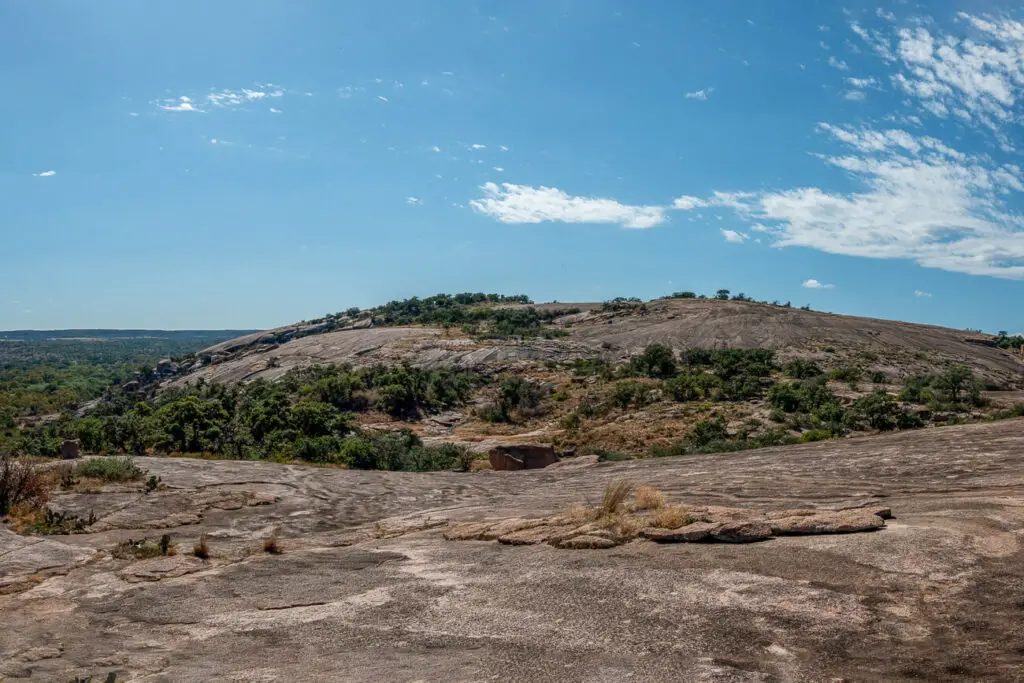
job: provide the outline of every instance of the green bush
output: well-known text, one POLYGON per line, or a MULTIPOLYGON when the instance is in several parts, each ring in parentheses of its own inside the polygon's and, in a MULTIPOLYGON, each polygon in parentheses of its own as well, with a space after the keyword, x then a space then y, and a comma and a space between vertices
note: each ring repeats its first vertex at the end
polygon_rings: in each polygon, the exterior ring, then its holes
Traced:
POLYGON ((823 374, 822 370, 814 361, 797 358, 790 361, 784 365, 783 370, 786 375, 795 379, 807 379, 819 376, 823 374))
POLYGON ((630 365, 637 374, 653 378, 669 378, 675 375, 677 371, 677 366, 673 350, 667 345, 654 343, 647 346, 642 354, 631 358, 630 365))
POLYGON ((833 438, 833 434, 831 431, 823 429, 812 429, 801 434, 800 439, 801 442, 816 442, 826 440, 833 438))
POLYGON ((619 381, 614 385, 610 399, 613 404, 623 410, 627 409, 632 406, 637 407, 644 407, 647 403, 647 396, 651 389, 650 385, 637 381, 619 381))
POLYGON ((871 382, 875 384, 886 384, 888 380, 888 376, 884 372, 880 371, 876 371, 871 374, 871 382))
POLYGON ((543 402, 551 393, 549 389, 539 384, 520 377, 508 376, 501 379, 499 383, 498 396, 494 402, 479 409, 477 414, 481 419, 491 422, 512 422, 518 419, 530 418, 545 413, 543 402))
POLYGON ((897 426, 897 417, 902 412, 893 397, 883 390, 876 390, 872 394, 858 398, 853 402, 852 411, 857 420, 865 422, 873 429, 884 431, 891 430, 897 426))
POLYGON ((829 372, 829 376, 832 380, 847 382, 856 382, 860 379, 862 374, 861 371, 858 367, 851 365, 845 365, 836 368, 829 372))
POLYGON ((129 456, 121 457, 103 457, 86 460, 79 463, 75 469, 75 475, 98 479, 108 482, 125 482, 140 479, 146 472, 138 467, 133 457, 129 456))

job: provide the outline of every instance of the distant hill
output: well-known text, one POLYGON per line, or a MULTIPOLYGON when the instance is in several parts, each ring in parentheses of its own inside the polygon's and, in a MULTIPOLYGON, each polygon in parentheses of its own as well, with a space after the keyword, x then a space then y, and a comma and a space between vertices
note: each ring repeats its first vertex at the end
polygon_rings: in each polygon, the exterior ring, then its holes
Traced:
POLYGON ((191 340, 208 341, 212 344, 250 334, 257 330, 155 330, 133 329, 67 329, 63 330, 22 330, 0 331, 0 340, 19 341, 39 341, 96 339, 111 340, 142 339, 191 340))

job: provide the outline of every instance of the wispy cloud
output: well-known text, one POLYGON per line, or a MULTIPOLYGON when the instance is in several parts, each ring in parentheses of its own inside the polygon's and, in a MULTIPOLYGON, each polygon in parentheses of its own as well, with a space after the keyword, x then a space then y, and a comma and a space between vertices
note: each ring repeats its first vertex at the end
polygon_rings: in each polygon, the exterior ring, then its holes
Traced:
POLYGON ((815 279, 808 279, 801 283, 802 287, 810 289, 833 289, 835 285, 831 284, 826 284, 819 281, 815 279))
POLYGON ((277 109, 272 107, 270 108, 269 109, 270 113, 279 114, 283 112, 279 109, 277 109))
POLYGON ((880 85, 878 80, 873 77, 860 78, 848 77, 844 81, 852 87, 861 89, 868 88, 875 88, 880 85))
POLYGON ((470 201, 472 208, 477 212, 494 218, 505 223, 537 223, 546 222, 616 224, 626 228, 651 228, 664 222, 667 218, 665 208, 657 206, 636 206, 623 204, 611 199, 604 198, 572 196, 557 188, 524 186, 506 183, 499 185, 489 181, 481 187, 483 198, 470 201))
POLYGON ((709 87, 707 88, 685 93, 684 98, 702 101, 706 101, 714 91, 714 87, 709 87))
POLYGON ((675 199, 673 203, 673 208, 680 210, 690 210, 698 208, 703 208, 708 206, 708 202, 697 197, 684 195, 675 199))
POLYGON ((410 196, 405 198, 405 202, 410 205, 422 205, 422 201, 419 197, 410 196))
POLYGON ((487 145, 483 144, 470 144, 469 149, 476 151, 487 149, 487 145))
POLYGON ((835 57, 831 55, 828 61, 829 66, 840 70, 845 71, 849 69, 849 65, 844 61, 835 57))
POLYGON ((382 102, 387 103, 390 101, 387 97, 381 95, 377 95, 376 98, 382 102))
POLYGON ((284 89, 271 85, 259 85, 252 88, 214 90, 202 96, 190 96, 186 95, 154 101, 154 103, 160 110, 171 112, 205 112, 204 107, 213 108, 230 108, 271 98, 283 97, 285 93, 284 89))
POLYGON ((742 243, 747 239, 747 235, 730 229, 720 229, 721 233, 727 242, 738 243, 742 243))
POLYGON ((48 170, 41 172, 31 174, 35 177, 51 177, 56 175, 56 171, 52 170, 48 170))
POLYGON ((843 98, 850 101, 862 101, 866 99, 866 93, 860 90, 850 90, 843 93, 843 98))
POLYGON ((175 112, 201 112, 202 110, 194 104, 189 96, 182 96, 176 99, 167 99, 157 105, 161 110, 175 112))
POLYGON ((932 294, 928 292, 920 290, 915 290, 914 295, 919 298, 932 298, 932 294))

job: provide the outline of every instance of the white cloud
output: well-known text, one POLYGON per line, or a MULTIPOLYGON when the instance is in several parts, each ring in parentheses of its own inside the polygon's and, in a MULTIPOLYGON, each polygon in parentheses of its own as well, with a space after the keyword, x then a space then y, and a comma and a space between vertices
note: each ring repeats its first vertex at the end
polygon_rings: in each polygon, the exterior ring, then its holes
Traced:
POLYGON ((128 115, 132 117, 136 117, 140 115, 136 112, 129 112, 129 114, 128 115))
POLYGON ((713 87, 685 93, 684 96, 687 99, 691 99, 703 101, 707 100, 714 91, 713 87))
POLYGON ((935 116, 946 117, 957 110, 961 119, 993 130, 1022 121, 1018 107, 1020 86, 1024 83, 1024 23, 1008 18, 979 17, 961 12, 957 16, 969 29, 953 35, 934 28, 932 22, 918 21, 914 27, 900 28, 892 39, 878 32, 870 33, 855 23, 850 27, 884 59, 895 64, 899 70, 891 77, 894 85, 911 97, 919 100, 922 107, 935 116))
POLYGON ((805 288, 812 289, 833 289, 835 285, 831 284, 826 284, 819 281, 815 279, 809 279, 802 282, 801 286, 805 288))
POLYGON ((508 147, 504 145, 500 145, 499 148, 501 151, 505 152, 509 151, 509 147, 508 147))
POLYGON ((876 15, 880 18, 887 21, 896 21, 896 16, 892 12, 888 12, 880 8, 876 8, 876 15))
POLYGON ((742 243, 747 239, 747 235, 730 229, 720 229, 721 233, 727 242, 738 243, 742 243))
POLYGON ((487 146, 483 144, 471 144, 468 149, 475 150, 483 150, 487 148, 487 146))
POLYGON ((440 147, 438 146, 433 146, 431 149, 433 152, 438 153, 441 151, 440 147))
POLYGON ((490 216, 504 223, 538 223, 545 222, 617 224, 627 228, 650 228, 666 222, 666 208, 658 206, 637 206, 621 204, 613 199, 572 196, 557 188, 524 186, 505 183, 499 186, 491 181, 482 186, 483 198, 471 201, 471 206, 476 212, 490 216))
POLYGON ((389 103, 389 99, 386 97, 381 95, 377 95, 376 98, 377 99, 385 103, 389 103))
POLYGON ((494 168, 493 166, 493 170, 497 172, 504 172, 504 168, 495 166, 494 168))
POLYGON ((49 170, 37 173, 34 173, 33 176, 38 177, 51 177, 56 175, 56 171, 52 170, 49 170))
POLYGON ((852 149, 854 153, 840 156, 819 156, 825 163, 848 172, 860 188, 850 193, 829 192, 816 187, 732 196, 738 214, 768 226, 777 246, 805 246, 832 253, 866 257, 910 259, 923 266, 973 274, 1024 278, 1024 217, 1006 212, 1005 195, 1024 191, 1024 171, 1012 164, 996 165, 986 157, 968 156, 931 137, 915 137, 902 130, 849 129, 823 124, 819 126, 852 149))
POLYGON ((271 113, 278 114, 282 113, 282 111, 278 109, 272 107, 268 109, 271 113))
POLYGON ((410 205, 422 205, 422 200, 414 196, 410 196, 405 198, 405 202, 410 205))
POLYGON ((915 296, 921 298, 932 298, 932 294, 928 292, 920 290, 915 290, 914 293, 915 296))
POLYGON ((859 90, 852 90, 846 91, 843 94, 844 99, 851 101, 862 101, 866 99, 866 95, 863 91, 859 90))
POLYGON ((202 110, 197 107, 188 96, 182 96, 176 99, 163 100, 163 104, 158 104, 159 108, 166 111, 177 112, 201 112, 202 110))
POLYGON ((708 206, 707 202, 697 197, 684 195, 675 199, 673 203, 673 208, 679 210, 690 210, 700 208, 704 208, 708 206))
POLYGON ((861 78, 848 77, 845 80, 850 86, 861 89, 868 88, 877 88, 879 85, 879 81, 873 77, 861 78))
POLYGON ((831 67, 844 71, 848 70, 849 68, 848 64, 845 61, 838 59, 834 56, 830 56, 828 63, 831 67))
POLYGON ((277 86, 269 85, 260 85, 255 88, 215 90, 198 99, 188 96, 183 96, 161 100, 154 102, 160 110, 174 112, 204 112, 203 106, 215 108, 225 108, 234 107, 270 98, 278 98, 283 96, 285 91, 277 86))

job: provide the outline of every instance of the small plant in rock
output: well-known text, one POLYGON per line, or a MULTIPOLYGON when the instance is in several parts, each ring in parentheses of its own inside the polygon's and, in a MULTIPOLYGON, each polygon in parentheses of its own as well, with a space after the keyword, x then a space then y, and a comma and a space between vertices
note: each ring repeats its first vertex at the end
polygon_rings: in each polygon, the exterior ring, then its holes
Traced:
POLYGON ((262 545, 263 552, 268 554, 275 555, 281 554, 283 551, 280 542, 278 529, 275 526, 263 540, 262 545))
POLYGON ((650 523, 653 527, 668 529, 676 529, 687 525, 697 520, 692 515, 688 507, 680 505, 666 505, 659 509, 651 516, 650 523))
POLYGON ((147 479, 145 486, 145 492, 150 493, 154 491, 159 487, 162 482, 160 477, 152 475, 147 479))
POLYGON ((202 532, 198 540, 193 548, 193 555, 198 558, 206 561, 210 556, 208 538, 206 532, 202 532))
POLYGON ((599 511, 602 515, 612 515, 618 513, 629 496, 633 489, 633 484, 628 481, 621 480, 612 483, 607 486, 603 492, 602 501, 599 511))
POLYGON ((656 488, 649 486, 640 486, 636 491, 633 509, 638 511, 647 510, 656 510, 662 508, 666 503, 666 499, 663 493, 656 488))
POLYGON ((176 554, 176 548, 169 534, 164 534, 156 543, 145 538, 138 540, 128 539, 117 545, 112 552, 113 557, 120 559, 145 559, 163 556, 170 556, 176 554))

